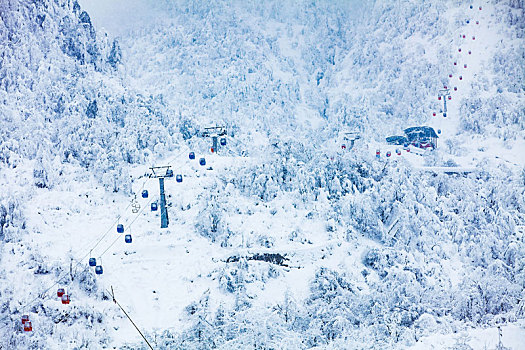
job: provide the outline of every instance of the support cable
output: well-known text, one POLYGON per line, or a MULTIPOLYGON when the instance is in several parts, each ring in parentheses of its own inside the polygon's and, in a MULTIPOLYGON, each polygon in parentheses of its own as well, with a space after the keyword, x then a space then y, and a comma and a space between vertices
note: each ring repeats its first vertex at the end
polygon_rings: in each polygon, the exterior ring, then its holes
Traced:
MULTIPOLYGON (((31 305, 37 300, 48 293, 51 289, 59 284, 61 280, 67 276, 71 272, 63 272, 55 281, 55 282, 28 302, 22 305, 21 309, 23 312, 31 305)), ((85 258, 87 258, 98 245, 107 235, 111 230, 115 224, 114 222, 111 227, 107 230, 97 242, 80 260, 74 259, 72 260, 77 262, 73 267, 75 269, 80 266, 83 262, 85 258)), ((144 209, 147 205, 146 204, 139 212, 135 218, 131 221, 130 226, 135 222, 139 215, 144 209)), ((104 252, 101 256, 109 250, 116 242, 121 237, 119 236, 104 252)), ((7 315, 0 319, 1 322, 9 317, 7 315)), ((120 218, 120 214, 115 221, 117 224, 120 218)), ((131 205, 131 201, 125 209, 126 211, 131 205)), ((149 179, 149 178, 143 184, 141 190, 149 179)), ((150 203, 152 199, 150 199, 148 203, 150 203)))
MULTIPOLYGON (((91 243, 96 242, 92 248, 91 246, 90 252, 95 249, 102 240, 106 237, 116 224, 118 224, 120 219, 121 219, 121 215, 118 215, 117 217, 112 224, 105 233, 100 236, 91 243)), ((143 183, 139 191, 140 193, 146 184, 150 179, 149 176, 143 183)), ((132 199, 124 210, 125 213, 128 209, 129 209, 133 202, 133 200, 132 199)), ((81 249, 80 248, 79 253, 85 249, 85 247, 81 249)), ((86 255, 80 260, 84 260, 87 255, 86 255)), ((91 245, 86 245, 89 246, 91 245)))
MULTIPOLYGON (((116 223, 118 223, 121 218, 120 214, 106 232, 97 239, 93 240, 94 244, 82 258, 78 260, 72 258, 72 262, 76 260, 76 264, 72 267, 75 269, 80 266, 83 262, 102 241, 109 233, 116 223)), ((67 276, 71 272, 64 272, 57 278, 53 284, 52 284, 42 292, 38 293, 38 295, 26 303, 21 306, 22 313, 37 300, 46 295, 51 289, 59 284, 61 280, 67 276)), ((133 220, 129 224, 129 228, 136 221, 142 212, 151 202, 153 199, 152 197, 148 202, 137 214, 133 220)), ((105 250, 99 256, 101 257, 122 237, 118 236, 105 250)), ((172 163, 181 155, 186 152, 186 150, 177 154, 168 164, 172 163)), ((147 177, 139 190, 139 192, 144 188, 146 184, 151 178, 147 177)), ((10 318, 8 314, 0 319, 0 322, 10 318)), ((127 211, 131 205, 133 201, 131 201, 123 211, 127 211)), ((141 334, 151 349, 153 349, 142 333, 141 334)), ((128 315, 126 314, 135 327, 139 330, 128 315)), ((120 306, 114 298, 115 303, 120 306)), ((80 253, 84 248, 79 250, 80 253)), ((121 308, 124 313, 126 312, 121 308)), ((89 247, 91 245, 85 245, 89 247)), ((85 271, 88 268, 84 268, 85 271)))
MULTIPOLYGON (((117 301, 114 295, 113 288, 111 285, 111 294, 113 302, 118 306, 129 320, 133 325, 142 337, 151 350, 155 350, 154 349, 147 339, 135 323, 124 309, 117 301)), ((108 293, 110 292, 106 290, 108 293)))

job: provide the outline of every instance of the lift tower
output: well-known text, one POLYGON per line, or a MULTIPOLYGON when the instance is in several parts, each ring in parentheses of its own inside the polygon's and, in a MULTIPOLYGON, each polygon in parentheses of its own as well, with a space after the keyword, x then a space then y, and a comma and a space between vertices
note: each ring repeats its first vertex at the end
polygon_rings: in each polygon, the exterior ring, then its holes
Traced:
MULTIPOLYGON (((211 147, 212 152, 217 153, 219 147, 218 138, 222 136, 225 136, 227 132, 226 133, 226 128, 223 126, 215 126, 213 127, 209 127, 205 128, 201 135, 204 137, 211 137, 212 139, 212 149, 211 147)), ((226 139, 223 137, 221 139, 221 146, 224 146, 226 143, 226 139)))
POLYGON ((450 98, 450 90, 447 88, 439 90, 438 97, 443 99, 444 106, 443 110, 444 116, 446 116, 447 110, 447 98, 450 98))
POLYGON ((161 228, 167 228, 169 224, 168 214, 166 205, 166 201, 164 187, 164 178, 173 178, 173 170, 169 168, 172 166, 161 166, 157 167, 151 167, 152 173, 150 176, 152 178, 159 178, 160 194, 160 198, 161 220, 161 228))
POLYGON ((356 131, 346 131, 348 132, 344 132, 343 140, 351 142, 350 143, 350 145, 349 150, 351 150, 354 146, 355 141, 361 138, 360 134, 356 131))

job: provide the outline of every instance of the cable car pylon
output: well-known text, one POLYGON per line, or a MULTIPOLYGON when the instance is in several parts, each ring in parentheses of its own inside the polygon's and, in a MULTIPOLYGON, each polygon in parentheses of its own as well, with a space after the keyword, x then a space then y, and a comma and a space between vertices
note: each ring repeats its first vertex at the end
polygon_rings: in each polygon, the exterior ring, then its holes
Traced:
POLYGON ((161 223, 161 228, 167 228, 169 224, 168 212, 167 211, 165 194, 164 185, 164 178, 173 178, 174 176, 173 171, 170 165, 165 166, 151 167, 150 168, 152 171, 151 178, 159 178, 160 196, 161 223))
POLYGON ((225 146, 227 142, 225 137, 227 133, 226 128, 223 126, 211 126, 213 127, 208 127, 202 132, 202 136, 205 137, 211 137, 212 139, 211 153, 218 153, 219 147, 219 137, 221 137, 220 140, 220 146, 225 146))

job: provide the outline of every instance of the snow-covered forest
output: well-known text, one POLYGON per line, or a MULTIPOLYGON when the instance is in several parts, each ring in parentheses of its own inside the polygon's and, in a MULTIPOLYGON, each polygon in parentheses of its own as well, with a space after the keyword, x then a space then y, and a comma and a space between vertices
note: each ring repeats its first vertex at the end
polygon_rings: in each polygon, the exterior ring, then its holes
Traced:
POLYGON ((487 349, 521 349, 525 335, 525 1, 388 0, 218 0, 0 0, 0 349, 149 349, 487 349), (385 138, 424 124, 439 132, 438 147, 432 151, 386 144, 385 138), (165 181, 169 228, 160 228, 162 203, 157 180, 149 167, 169 165, 177 177, 165 181), (202 137, 207 126, 225 126, 224 145, 211 153, 211 138, 202 137), (104 271, 97 275, 88 258, 95 258, 104 271), (71 299, 66 305, 56 293, 60 287, 71 299), (349 132, 360 136, 351 145, 343 136, 349 132))

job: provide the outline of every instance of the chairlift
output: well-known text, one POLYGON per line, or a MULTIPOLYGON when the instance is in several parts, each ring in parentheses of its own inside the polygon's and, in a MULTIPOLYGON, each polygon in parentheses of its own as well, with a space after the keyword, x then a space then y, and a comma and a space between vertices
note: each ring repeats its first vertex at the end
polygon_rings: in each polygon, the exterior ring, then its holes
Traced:
POLYGON ((135 198, 134 200, 133 198, 131 205, 132 209, 132 213, 138 213, 140 209, 141 206, 140 205, 135 198))
POLYGON ((457 87, 454 87, 454 91, 457 91, 457 87))
POLYGON ((117 233, 124 233, 124 228, 123 224, 118 224, 117 227, 117 233))
POLYGON ((21 321, 23 325, 24 324, 27 322, 29 322, 29 315, 22 315, 21 321))
POLYGON ((378 148, 376 151, 376 157, 379 158, 380 158, 380 151, 378 148))
POLYGON ((27 321, 23 324, 24 328, 23 326, 25 332, 33 331, 32 330, 32 325, 30 321, 29 320, 27 321))
POLYGON ((176 177, 176 182, 181 183, 183 180, 183 178, 181 174, 177 174, 176 177))
POLYGON ((98 276, 99 275, 103 274, 103 269, 101 265, 97 265, 95 268, 95 272, 98 276))
POLYGON ((441 129, 438 129, 437 132, 439 134, 441 134, 441 129))
POLYGON ((164 176, 168 177, 172 177, 174 176, 173 174, 173 170, 171 169, 167 169, 166 171, 166 175, 164 176))
POLYGON ((220 139, 220 145, 222 146, 226 146, 227 142, 226 137, 225 139, 224 137, 220 139))
POLYGON ((389 151, 387 151, 386 156, 386 157, 390 157, 391 156, 391 152, 389 151))
POLYGON ((157 211, 158 209, 158 205, 155 201, 154 203, 151 203, 151 211, 157 211))
POLYGON ((189 158, 190 160, 194 160, 195 158, 195 153, 194 152, 190 152, 189 154, 189 158))
POLYGON ((94 267, 92 266, 96 266, 96 258, 90 258, 89 261, 89 266, 94 267))
POLYGON ((61 300, 62 304, 66 305, 70 303, 70 298, 67 294, 63 294, 61 297, 61 300))
POLYGON ((460 80, 464 79, 463 78, 460 74, 459 79, 460 80))
POLYGON ((59 297, 59 298, 63 296, 65 293, 65 292, 64 288, 59 288, 57 291, 57 297, 59 297))
POLYGON ((147 190, 143 190, 142 193, 142 198, 148 198, 148 192, 147 190))
POLYGON ((438 96, 438 100, 441 101, 441 96, 438 96))
POLYGON ((132 238, 131 234, 126 234, 125 237, 125 243, 132 243, 132 238))
POLYGON ((449 94, 448 99, 449 100, 451 100, 451 96, 449 94))
POLYGON ((200 158, 199 160, 199 164, 202 166, 205 166, 206 165, 206 161, 205 158, 200 158))

